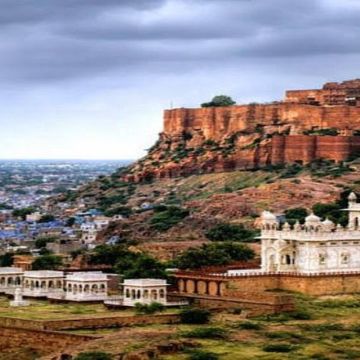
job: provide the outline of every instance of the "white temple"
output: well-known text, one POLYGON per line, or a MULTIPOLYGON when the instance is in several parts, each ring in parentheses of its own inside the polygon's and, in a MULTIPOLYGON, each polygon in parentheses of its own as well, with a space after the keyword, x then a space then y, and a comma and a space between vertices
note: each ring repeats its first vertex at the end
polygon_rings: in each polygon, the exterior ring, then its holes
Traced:
POLYGON ((331 221, 327 219, 323 221, 317 216, 313 214, 307 216, 303 226, 297 222, 293 227, 286 223, 281 226, 275 215, 268 211, 264 211, 262 215, 261 228, 261 271, 272 272, 324 273, 325 272, 353 272, 360 271, 360 205, 357 201, 356 195, 352 192, 348 198, 349 202, 348 209, 344 209, 349 212, 349 225, 345 228, 340 225, 336 225, 331 221))

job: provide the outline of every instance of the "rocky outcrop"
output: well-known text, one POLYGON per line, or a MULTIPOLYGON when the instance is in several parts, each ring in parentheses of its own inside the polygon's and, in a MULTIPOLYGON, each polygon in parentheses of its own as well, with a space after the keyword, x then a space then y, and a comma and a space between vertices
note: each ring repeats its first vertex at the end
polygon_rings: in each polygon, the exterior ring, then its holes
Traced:
POLYGON ((251 104, 238 106, 164 110, 164 129, 155 145, 150 149, 148 155, 133 166, 126 175, 125 180, 138 182, 151 180, 155 178, 170 178, 205 173, 230 171, 236 169, 251 169, 294 162, 308 163, 314 160, 322 158, 338 161, 346 160, 351 154, 358 153, 360 149, 360 137, 352 136, 360 127, 360 106, 355 106, 344 103, 332 106, 298 102, 293 102, 287 101, 268 104, 251 104), (322 136, 330 129, 338 132, 336 136, 322 136))

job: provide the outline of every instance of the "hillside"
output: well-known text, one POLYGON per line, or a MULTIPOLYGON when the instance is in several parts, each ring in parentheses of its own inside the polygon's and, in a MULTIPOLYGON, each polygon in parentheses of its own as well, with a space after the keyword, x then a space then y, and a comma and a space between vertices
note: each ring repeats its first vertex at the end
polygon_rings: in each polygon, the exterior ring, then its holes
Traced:
POLYGON ((348 189, 360 192, 360 166, 354 161, 341 166, 329 163, 315 163, 310 166, 290 166, 279 169, 248 171, 238 171, 189 176, 184 178, 165 179, 147 184, 130 184, 119 181, 118 176, 104 177, 87 185, 78 192, 70 195, 74 205, 84 204, 88 208, 101 208, 106 214, 127 213, 126 219, 113 222, 99 237, 98 241, 102 242, 114 235, 119 235, 123 240, 134 241, 147 250, 163 258, 171 257, 172 253, 187 247, 200 244, 206 240, 205 232, 218 223, 242 223, 250 227, 256 226, 256 220, 263 209, 269 209, 279 214, 290 208, 304 207, 310 210, 315 203, 331 203, 340 198, 341 193, 348 189), (158 229, 151 223, 156 214, 152 208, 160 205, 175 206, 189 210, 189 215, 179 219, 167 229, 158 229))

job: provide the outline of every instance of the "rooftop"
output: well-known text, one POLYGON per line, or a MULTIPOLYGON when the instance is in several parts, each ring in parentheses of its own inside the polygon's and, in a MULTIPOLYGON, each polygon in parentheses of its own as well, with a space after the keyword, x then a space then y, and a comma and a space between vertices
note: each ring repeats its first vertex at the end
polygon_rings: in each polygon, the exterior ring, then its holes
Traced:
POLYGON ((125 279, 123 283, 124 286, 164 286, 168 285, 166 282, 166 280, 160 279, 125 279))

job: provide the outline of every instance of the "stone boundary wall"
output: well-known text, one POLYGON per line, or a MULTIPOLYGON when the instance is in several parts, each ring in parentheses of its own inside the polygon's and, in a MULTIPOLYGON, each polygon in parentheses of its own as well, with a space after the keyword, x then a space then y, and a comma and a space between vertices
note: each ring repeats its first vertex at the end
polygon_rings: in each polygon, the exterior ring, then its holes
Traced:
POLYGON ((360 292, 360 273, 338 273, 328 274, 324 273, 314 274, 280 273, 249 274, 238 276, 229 276, 191 272, 182 272, 175 275, 180 293, 197 294, 203 294, 225 296, 232 291, 236 290, 244 292, 250 292, 257 293, 277 289, 294 291, 316 296, 325 295, 351 294, 360 292))
POLYGON ((80 345, 89 341, 100 338, 97 336, 93 336, 74 334, 70 334, 62 332, 44 331, 33 329, 29 329, 14 327, 4 327, 1 322, 0 331, 0 354, 4 348, 8 350, 12 348, 17 349, 20 347, 33 349, 41 355, 44 355, 59 351, 63 351, 68 347, 80 345))
POLYGON ((166 324, 179 322, 179 315, 175 314, 161 314, 159 315, 145 315, 125 316, 90 318, 67 319, 59 320, 29 320, 16 318, 4 317, 0 317, 0 327, 18 328, 41 331, 42 330, 64 330, 87 329, 94 329, 129 326, 145 324, 166 324))

